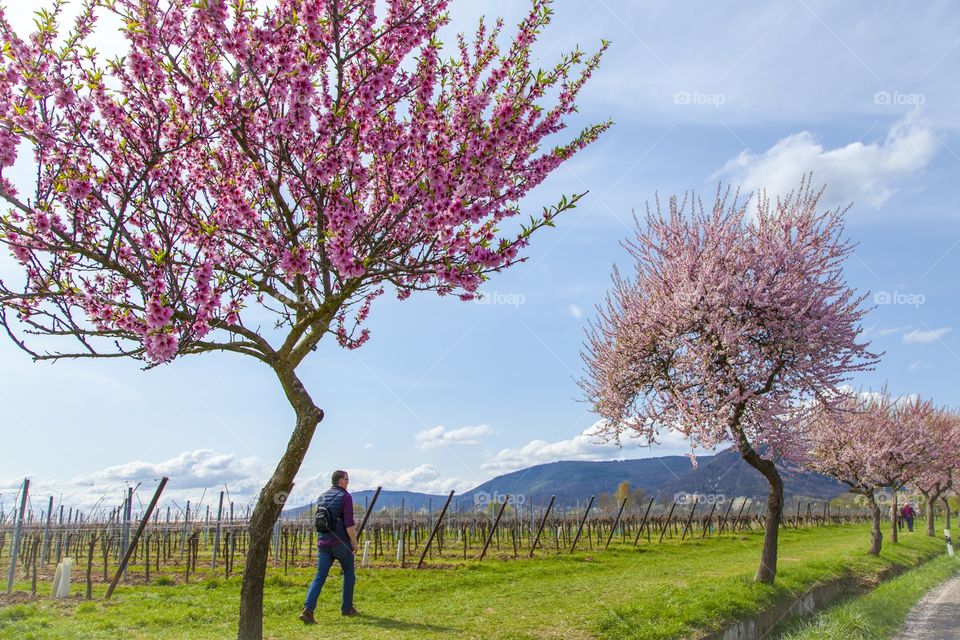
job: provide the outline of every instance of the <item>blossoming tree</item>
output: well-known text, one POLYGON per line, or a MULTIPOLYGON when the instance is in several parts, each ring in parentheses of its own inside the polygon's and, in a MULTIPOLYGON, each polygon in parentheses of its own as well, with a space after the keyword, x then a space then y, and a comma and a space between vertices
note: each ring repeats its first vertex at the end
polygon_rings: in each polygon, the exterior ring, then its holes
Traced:
POLYGON ((913 398, 903 397, 889 403, 889 421, 887 427, 899 441, 899 446, 892 446, 887 449, 886 460, 878 470, 884 486, 892 491, 891 522, 891 543, 898 544, 899 491, 908 485, 914 478, 914 471, 921 465, 929 465, 933 460, 930 450, 929 432, 927 425, 933 414, 932 402, 918 397, 913 398))
POLYGON ((652 442, 662 430, 677 430, 697 446, 710 448, 731 441, 745 461, 762 473, 769 484, 764 543, 756 580, 771 583, 776 574, 778 533, 783 505, 783 484, 776 461, 800 453, 795 433, 811 400, 832 401, 829 392, 854 373, 870 367, 875 359, 858 340, 863 301, 845 284, 841 265, 853 248, 842 236, 842 211, 818 211, 819 192, 805 179, 799 189, 774 204, 761 192, 752 207, 720 189, 709 211, 692 193, 681 200, 671 197, 667 212, 648 208, 645 229, 637 221, 636 237, 626 245, 635 262, 633 279, 614 269, 612 290, 589 330, 584 357, 589 374, 581 383, 596 412, 603 417, 608 435, 631 434, 652 442))
POLYGON ((922 437, 921 420, 903 419, 911 409, 897 408, 886 391, 879 394, 848 394, 842 401, 818 406, 804 430, 803 436, 809 444, 805 464, 813 470, 833 477, 847 485, 851 492, 865 497, 872 511, 872 530, 870 554, 878 556, 882 547, 882 512, 877 493, 887 487, 897 488, 909 472, 908 467, 915 461, 926 459, 925 452, 929 445, 922 437))
POLYGON ((946 408, 937 408, 930 411, 925 419, 918 426, 922 449, 917 456, 909 460, 909 484, 922 494, 926 503, 926 534, 932 537, 936 536, 934 517, 938 500, 953 488, 954 474, 955 470, 960 464, 960 415, 946 408))
POLYGON ((370 335, 364 325, 374 299, 388 290, 402 299, 425 289, 470 300, 487 277, 518 262, 532 235, 576 204, 582 194, 561 200, 521 226, 518 201, 610 125, 602 122, 560 140, 581 89, 601 59, 576 49, 545 70, 532 67, 531 49, 552 15, 549 0, 533 0, 531 10, 503 50, 502 23, 480 25, 473 39, 459 35, 453 55, 445 58, 437 33, 448 21, 446 0, 86 0, 71 28, 61 29, 62 0, 38 13, 36 32, 21 38, 0 11, 0 196, 10 207, 0 220, 0 237, 22 267, 23 281, 0 283, 0 319, 13 340, 36 359, 130 357, 155 367, 186 355, 225 351, 256 358, 273 370, 297 418, 287 448, 257 500, 249 526, 250 541, 243 578, 239 638, 262 636, 262 592, 270 532, 323 414, 297 375, 297 368, 328 333, 347 349, 361 346, 370 335), (121 21, 125 56, 106 60, 94 48, 97 20, 105 14, 121 21), (31 147, 36 176, 26 188, 10 174, 18 153, 31 147), (52 338, 74 339, 77 349, 58 350, 52 338), (277 330, 258 329, 271 313, 277 330))

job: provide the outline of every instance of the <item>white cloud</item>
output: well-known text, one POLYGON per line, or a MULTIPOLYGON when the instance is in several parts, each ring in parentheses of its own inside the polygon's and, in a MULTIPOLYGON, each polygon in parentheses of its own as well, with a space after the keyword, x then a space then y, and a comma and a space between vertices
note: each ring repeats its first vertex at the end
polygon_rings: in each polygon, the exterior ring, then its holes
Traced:
POLYGON ((927 330, 913 330, 904 334, 903 338, 903 342, 909 344, 927 344, 941 339, 952 330, 950 327, 940 327, 942 328, 927 330))
POLYGON ((207 487, 233 483, 248 484, 251 478, 263 473, 257 458, 238 459, 233 453, 217 453, 208 449, 200 449, 195 451, 184 452, 172 459, 157 463, 135 461, 106 468, 87 475, 83 475, 73 479, 72 483, 90 483, 121 484, 132 481, 167 476, 180 488, 186 489, 207 487))
POLYGON ((425 450, 454 445, 476 445, 480 443, 479 438, 495 433, 489 425, 482 424, 475 426, 470 426, 449 430, 442 425, 418 432, 415 436, 416 446, 420 449, 425 450))
MULTIPOLYGON (((158 462, 135 461, 76 476, 66 481, 54 479, 31 482, 30 493, 36 510, 45 509, 47 496, 54 496, 56 505, 62 504, 89 512, 93 508, 110 510, 123 502, 128 487, 136 487, 134 506, 135 512, 146 507, 162 476, 166 476, 170 479, 161 497, 162 508, 173 502, 183 507, 188 499, 195 507, 202 497, 204 504, 216 508, 220 490, 228 491, 229 499, 238 507, 245 507, 255 499, 268 474, 266 470, 256 458, 240 458, 230 453, 218 453, 208 449, 200 449, 193 451, 186 451, 171 459, 158 462)), ((5 504, 12 504, 12 497, 19 489, 22 479, 0 482, 0 496, 5 504)))
MULTIPOLYGON (((193 451, 186 451, 171 459, 159 462, 136 461, 113 466, 75 477, 67 481, 57 480, 31 481, 30 496, 36 518, 46 508, 48 496, 55 496, 55 510, 61 504, 68 508, 81 509, 89 517, 94 509, 102 516, 123 502, 128 487, 135 487, 134 514, 139 513, 146 507, 162 475, 170 478, 160 501, 161 514, 165 514, 166 505, 171 505, 171 517, 190 500, 194 514, 204 512, 208 504, 215 516, 220 490, 226 490, 225 508, 229 509, 229 502, 234 502, 236 514, 244 514, 248 506, 252 507, 270 472, 257 458, 239 458, 233 454, 200 449, 193 451)), ((477 486, 483 479, 450 476, 431 464, 422 464, 414 467, 394 470, 350 469, 350 490, 357 491, 381 486, 386 490, 400 490, 444 495, 451 490, 462 492, 477 486)), ((293 491, 286 501, 286 509, 310 503, 329 486, 333 468, 311 476, 296 478, 293 491)), ((23 477, 0 481, 0 503, 6 511, 13 507, 16 495, 22 486, 23 477)))
POLYGON ((582 318, 583 313, 581 308, 575 304, 571 304, 569 308, 569 312, 574 318, 578 319, 582 318))
POLYGON ((844 206, 852 202, 858 205, 867 204, 878 209, 892 196, 898 183, 925 168, 936 154, 938 142, 931 130, 917 114, 913 113, 896 122, 883 140, 871 143, 853 142, 839 148, 827 149, 808 131, 793 134, 780 140, 764 153, 744 151, 727 162, 711 179, 723 179, 752 193, 764 188, 770 196, 783 195, 797 188, 803 174, 813 172, 815 184, 826 183, 825 205, 844 206))
POLYGON ((894 327, 892 328, 880 329, 873 331, 873 337, 879 338, 900 333, 906 331, 910 330, 910 327, 894 327))
MULTIPOLYGON (((382 486, 384 490, 397 491, 408 491, 437 494, 447 493, 451 490, 461 492, 472 488, 479 484, 479 480, 460 478, 446 475, 433 465, 422 464, 413 468, 396 470, 350 469, 350 491, 359 491, 382 486)), ((298 482, 295 492, 293 504, 309 503, 317 495, 329 487, 330 471, 322 473, 298 482)))

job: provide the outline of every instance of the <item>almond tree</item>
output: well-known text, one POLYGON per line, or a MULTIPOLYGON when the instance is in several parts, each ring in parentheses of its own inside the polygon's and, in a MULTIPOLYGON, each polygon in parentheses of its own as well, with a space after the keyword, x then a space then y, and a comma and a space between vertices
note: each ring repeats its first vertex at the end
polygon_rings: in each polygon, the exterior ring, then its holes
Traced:
POLYGON ((932 459, 929 449, 931 443, 925 439, 929 436, 929 431, 926 427, 933 413, 932 402, 917 397, 912 399, 904 398, 889 403, 889 428, 894 434, 899 446, 891 447, 887 450, 885 464, 878 470, 884 486, 892 491, 891 521, 891 543, 898 544, 898 523, 899 515, 898 492, 914 479, 914 471, 919 465, 929 464, 932 459))
POLYGON ((918 420, 905 422, 896 418, 899 414, 886 391, 879 394, 846 395, 841 402, 818 406, 805 428, 803 436, 808 443, 806 465, 814 471, 828 475, 847 485, 851 492, 865 497, 871 509, 872 521, 870 555, 878 555, 882 547, 882 513, 877 497, 882 489, 898 484, 908 471, 911 462, 921 458, 927 445, 920 437, 918 420), (908 434, 904 428, 915 428, 908 434))
POLYGON ((751 204, 719 189, 709 211, 694 194, 670 198, 667 213, 648 207, 645 228, 637 221, 636 237, 625 245, 635 261, 633 278, 625 277, 614 267, 612 289, 590 328, 584 357, 589 373, 582 385, 595 411, 604 418, 608 435, 619 438, 624 432, 652 442, 664 430, 679 431, 696 446, 710 448, 731 441, 744 460, 763 474, 769 484, 764 543, 756 580, 771 583, 776 574, 778 533, 783 505, 783 483, 776 461, 801 454, 796 433, 811 401, 834 402, 832 391, 851 374, 871 367, 876 358, 859 341, 862 299, 843 281, 842 264, 853 248, 842 236, 842 212, 817 208, 822 191, 814 191, 805 179, 798 190, 773 203, 761 192, 751 204))
POLYGON ((919 424, 919 439, 923 445, 919 455, 911 460, 909 466, 910 485, 920 492, 926 503, 926 514, 927 536, 936 537, 934 517, 937 501, 953 488, 954 471, 960 464, 960 415, 942 407, 930 411, 926 419, 919 424))
POLYGON ((559 141, 578 94, 601 59, 576 49, 547 69, 532 67, 531 48, 551 18, 550 0, 537 0, 503 50, 502 23, 480 25, 473 39, 459 36, 451 56, 444 53, 437 33, 448 21, 446 0, 86 0, 71 29, 60 29, 61 0, 38 14, 36 32, 21 38, 0 12, 0 196, 11 207, 0 219, 0 238, 22 267, 23 281, 0 283, 0 319, 12 339, 36 360, 124 357, 142 360, 147 369, 187 355, 225 351, 258 359, 273 371, 296 416, 293 433, 253 512, 241 594, 239 638, 261 638, 263 585, 270 534, 323 413, 296 373, 299 366, 328 333, 344 348, 358 348, 370 337, 364 323, 375 298, 388 291, 403 299, 420 290, 471 299, 488 276, 519 262, 531 236, 574 205, 582 194, 563 199, 524 225, 515 222, 521 198, 610 125, 605 122, 559 141), (97 19, 107 13, 119 18, 126 54, 107 61, 93 48, 97 19), (17 153, 30 147, 37 177, 26 187, 10 178, 17 153), (76 349, 59 350, 55 339, 75 341, 76 349))

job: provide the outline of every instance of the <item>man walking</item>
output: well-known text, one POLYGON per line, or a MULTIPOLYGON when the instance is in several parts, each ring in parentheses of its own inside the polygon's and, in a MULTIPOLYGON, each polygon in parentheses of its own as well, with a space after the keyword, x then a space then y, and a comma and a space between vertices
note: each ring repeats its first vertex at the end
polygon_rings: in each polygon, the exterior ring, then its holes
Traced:
POLYGON ((902 507, 901 511, 901 515, 906 521, 909 533, 913 531, 914 519, 916 515, 916 512, 910 504, 909 502, 902 507))
POLYGON ((334 560, 340 562, 343 573, 341 613, 346 617, 360 614, 353 606, 353 596, 355 581, 354 554, 358 547, 352 497, 346 489, 349 482, 349 477, 346 471, 338 470, 332 474, 332 486, 318 498, 317 510, 315 518, 318 535, 317 543, 318 551, 317 573, 310 586, 304 606, 299 618, 306 624, 315 624, 314 613, 318 598, 334 560))

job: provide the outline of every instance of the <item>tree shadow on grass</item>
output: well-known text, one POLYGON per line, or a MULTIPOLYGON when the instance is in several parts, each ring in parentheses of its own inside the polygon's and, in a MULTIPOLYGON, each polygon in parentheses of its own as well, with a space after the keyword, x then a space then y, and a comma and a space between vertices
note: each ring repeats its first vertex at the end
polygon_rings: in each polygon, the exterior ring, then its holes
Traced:
POLYGON ((438 625, 414 622, 378 616, 370 615, 365 613, 353 619, 357 622, 355 623, 402 631, 418 631, 440 633, 448 633, 462 631, 456 628, 438 625))

